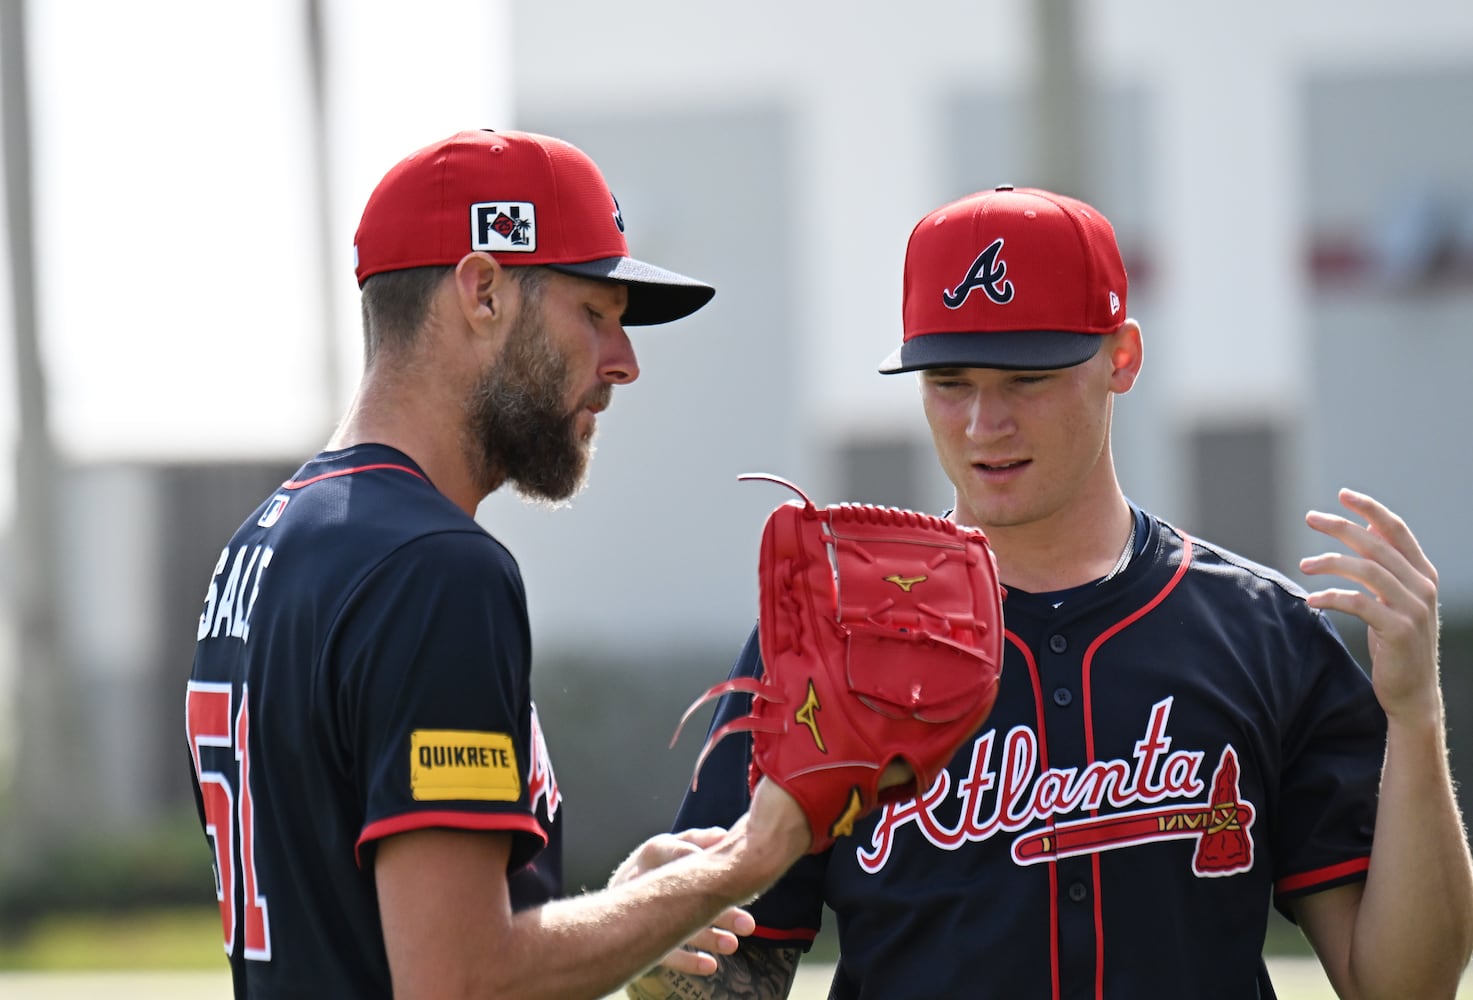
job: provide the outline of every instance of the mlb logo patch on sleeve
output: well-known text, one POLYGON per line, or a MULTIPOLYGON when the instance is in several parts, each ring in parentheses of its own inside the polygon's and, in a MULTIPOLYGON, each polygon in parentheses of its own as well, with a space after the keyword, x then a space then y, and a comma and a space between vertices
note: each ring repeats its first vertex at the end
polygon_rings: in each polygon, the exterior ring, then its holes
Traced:
POLYGON ((257 521, 258 526, 270 528, 279 520, 290 498, 283 494, 278 494, 272 498, 264 513, 257 521))
POLYGON ((474 731, 414 730, 410 737, 410 782, 413 798, 420 801, 453 799, 495 801, 517 801, 522 793, 514 743, 509 734, 474 731))
POLYGON ((479 203, 471 205, 471 245, 473 250, 491 252, 535 252, 537 245, 535 207, 533 203, 521 202, 500 202, 496 203, 479 203))

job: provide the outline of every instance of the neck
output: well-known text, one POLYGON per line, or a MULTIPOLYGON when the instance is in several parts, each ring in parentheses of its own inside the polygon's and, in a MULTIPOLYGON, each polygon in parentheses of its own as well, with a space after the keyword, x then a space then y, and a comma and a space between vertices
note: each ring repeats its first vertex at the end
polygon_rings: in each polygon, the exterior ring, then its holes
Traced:
POLYGON ((1046 518, 1017 525, 981 525, 997 559, 1001 584, 1028 592, 1041 593, 1067 589, 1101 579, 1117 568, 1133 526, 1133 513, 1117 486, 1108 497, 1088 505, 1062 510, 1046 518))
POLYGON ((366 375, 344 417, 325 446, 332 451, 370 442, 393 447, 414 459, 431 483, 469 515, 473 517, 481 501, 492 491, 478 484, 458 435, 445 434, 444 427, 462 424, 465 418, 459 406, 422 387, 376 378, 370 373, 366 375))

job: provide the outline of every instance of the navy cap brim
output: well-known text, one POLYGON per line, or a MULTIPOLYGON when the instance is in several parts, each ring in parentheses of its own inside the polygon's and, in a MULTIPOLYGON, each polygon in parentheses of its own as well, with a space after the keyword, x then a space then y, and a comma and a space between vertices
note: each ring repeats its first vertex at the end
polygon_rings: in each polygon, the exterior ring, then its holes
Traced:
POLYGON ((988 368, 1025 371, 1063 369, 1088 361, 1099 351, 1104 339, 1103 335, 1055 331, 1008 331, 981 333, 935 333, 916 336, 903 344, 880 364, 879 372, 891 374, 938 368, 988 368))
POLYGON ((625 326, 657 325, 684 318, 704 306, 715 294, 714 287, 704 282, 629 257, 614 257, 584 262, 546 264, 549 269, 576 276, 621 283, 629 288, 628 303, 621 322, 625 326))

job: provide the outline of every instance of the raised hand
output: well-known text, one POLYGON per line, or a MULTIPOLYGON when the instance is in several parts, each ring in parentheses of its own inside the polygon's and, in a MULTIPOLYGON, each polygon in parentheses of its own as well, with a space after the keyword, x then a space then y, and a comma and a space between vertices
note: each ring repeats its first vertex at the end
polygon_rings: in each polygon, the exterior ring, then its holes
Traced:
POLYGON ((1300 569, 1307 574, 1340 576, 1364 589, 1326 588, 1309 594, 1310 606, 1348 613, 1366 622, 1372 662, 1372 681, 1378 699, 1389 716, 1413 717, 1416 713, 1441 711, 1441 697, 1438 682, 1438 574, 1404 520, 1374 498, 1346 488, 1339 491, 1339 501, 1364 524, 1333 514, 1310 510, 1305 521, 1311 528, 1339 541, 1350 552, 1330 552, 1301 559, 1300 569))

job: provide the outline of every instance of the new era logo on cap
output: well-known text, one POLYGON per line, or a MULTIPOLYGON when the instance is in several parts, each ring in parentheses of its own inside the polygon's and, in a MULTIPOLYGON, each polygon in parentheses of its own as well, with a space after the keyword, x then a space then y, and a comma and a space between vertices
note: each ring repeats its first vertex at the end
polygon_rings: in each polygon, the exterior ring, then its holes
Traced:
POLYGON ((931 212, 916 225, 907 244, 903 297, 903 344, 879 368, 887 373, 936 368, 984 367, 1018 370, 1048 370, 1076 365, 1097 354, 1103 335, 1114 332, 1125 320, 1127 278, 1113 229, 1103 215, 1081 201, 1042 190, 1004 187, 968 196, 931 212))
POLYGON ((535 252, 537 248, 536 215, 534 203, 529 202, 503 202, 499 203, 480 203, 471 205, 471 233, 470 246, 473 250, 491 252, 535 252))

